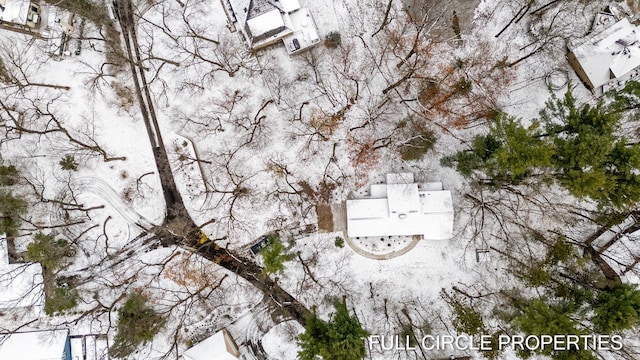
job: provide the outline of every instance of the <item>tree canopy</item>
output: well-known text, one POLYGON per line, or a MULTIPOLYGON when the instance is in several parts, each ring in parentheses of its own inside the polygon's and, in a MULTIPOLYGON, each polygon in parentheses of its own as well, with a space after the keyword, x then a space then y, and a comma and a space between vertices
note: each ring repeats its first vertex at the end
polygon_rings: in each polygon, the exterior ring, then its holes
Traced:
POLYGON ((67 258, 75 254, 75 248, 63 239, 57 239, 52 235, 46 235, 39 231, 34 237, 34 241, 27 246, 27 258, 32 261, 41 263, 43 267, 54 272, 64 266, 67 258))
POLYGON ((335 311, 332 315, 332 319, 327 322, 315 316, 307 321, 305 328, 305 332, 299 336, 298 343, 302 350, 298 354, 300 360, 317 360, 319 355, 323 360, 362 360, 366 355, 366 350, 364 338, 370 334, 363 329, 357 317, 349 315, 345 302, 337 302, 335 305, 335 311))
POLYGON ((268 237, 269 244, 263 248, 260 252, 263 258, 264 264, 264 272, 267 274, 281 273, 285 270, 284 262, 292 259, 292 254, 288 253, 279 236, 273 234, 268 237))
POLYGON ((594 304, 594 316, 592 320, 596 331, 602 333, 610 333, 628 329, 637 326, 640 322, 640 292, 635 285, 626 284, 622 284, 611 289, 608 289, 599 293, 594 304))
POLYGON ((453 166, 467 178, 478 174, 481 181, 495 187, 528 183, 547 183, 556 182, 578 198, 588 198, 603 206, 626 207, 640 200, 640 145, 621 135, 621 121, 629 102, 628 97, 617 96, 607 103, 601 101, 593 106, 587 104, 579 105, 569 89, 562 98, 552 97, 540 113, 540 117, 525 127, 520 119, 504 113, 498 115, 490 127, 488 134, 475 137, 471 144, 471 149, 459 152, 442 160, 443 165, 453 166))
POLYGON ((18 229, 20 221, 20 216, 26 212, 27 208, 26 202, 21 198, 14 196, 12 192, 0 189, 0 233, 5 233, 10 236, 15 235, 18 229))
POLYGON ((139 293, 131 293, 124 304, 118 311, 119 318, 117 332, 113 344, 109 350, 110 356, 118 358, 125 358, 136 350, 139 345, 144 344, 152 340, 155 336, 165 324, 165 319, 146 304, 147 300, 146 296, 139 293))

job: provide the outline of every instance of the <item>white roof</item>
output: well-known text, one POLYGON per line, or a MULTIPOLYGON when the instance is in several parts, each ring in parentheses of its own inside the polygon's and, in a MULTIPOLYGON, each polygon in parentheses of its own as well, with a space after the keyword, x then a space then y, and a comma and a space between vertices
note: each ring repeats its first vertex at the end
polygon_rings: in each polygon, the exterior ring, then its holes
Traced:
POLYGON ((11 360, 15 359, 24 360, 59 360, 64 358, 66 341, 68 336, 68 330, 53 330, 49 331, 40 331, 6 334, 0 334, 0 359, 4 359, 11 360))
POLYGON ((350 220, 379 219, 382 220, 389 218, 388 200, 385 198, 380 199, 367 199, 349 200, 346 202, 348 218, 350 220))
POLYGON ((582 67, 593 86, 597 88, 607 83, 612 79, 622 77, 640 65, 640 29, 636 26, 630 23, 628 19, 624 18, 613 25, 599 32, 592 34, 580 45, 571 50, 582 67))
POLYGON ((275 9, 269 11, 254 18, 247 20, 247 24, 251 32, 251 35, 255 37, 264 34, 268 32, 279 28, 285 25, 283 18, 279 10, 275 9))
POLYGON ((27 21, 27 17, 29 9, 30 1, 28 0, 0 0, 0 4, 4 7, 4 11, 0 9, 0 20, 6 22, 18 24, 25 25, 27 21))
POLYGON ((320 40, 315 22, 310 12, 307 8, 299 8, 299 9, 289 13, 289 17, 291 22, 291 27, 294 33, 282 39, 289 54, 295 53, 319 44, 320 40), (298 41, 299 46, 298 50, 293 44, 294 40, 298 41))
POLYGON ((420 199, 417 184, 387 184, 387 195, 389 210, 391 214, 401 214, 416 213, 420 211, 420 199))
MULTIPOLYGON (((452 198, 449 190, 418 190, 418 184, 393 183, 389 184, 378 184, 372 185, 372 195, 378 195, 367 198, 346 201, 347 223, 347 233, 349 237, 405 236, 414 235, 423 235, 425 239, 438 240, 444 240, 452 237, 454 215, 452 198), (386 192, 381 189, 386 186, 386 192), (382 193, 386 197, 381 197, 382 193)), ((388 181, 400 178, 387 176, 388 181)))
POLYGON ((7 309, 36 306, 44 306, 44 289, 42 271, 42 266, 38 263, 25 263, 9 264, 8 261, 6 240, 3 236, 0 240, 0 290, 0 309, 7 309))
POLYGON ((452 237, 453 229, 453 211, 449 212, 422 214, 424 213, 408 215, 404 218, 387 216, 381 217, 371 212, 369 217, 361 216, 353 216, 352 213, 356 208, 367 208, 371 205, 371 201, 380 200, 380 199, 347 200, 347 231, 349 237, 367 237, 402 236, 421 235, 428 240, 445 240, 452 237))
POLYGON ((450 191, 446 190, 442 190, 440 191, 421 191, 419 195, 421 208, 424 214, 447 212, 453 212, 453 206, 452 199, 450 191))
POLYGON ((288 13, 296 10, 300 9, 300 4, 298 0, 280 0, 280 2, 284 11, 288 13))
POLYGON ((228 0, 235 15, 237 20, 240 24, 244 24, 246 21, 249 5, 250 7, 250 1, 248 0, 228 0))
POLYGON ((237 350, 230 345, 231 341, 229 338, 226 342, 225 339, 225 331, 219 331, 219 332, 190 348, 183 353, 183 357, 187 360, 238 360, 239 356, 233 355, 234 351, 237 355, 237 350))

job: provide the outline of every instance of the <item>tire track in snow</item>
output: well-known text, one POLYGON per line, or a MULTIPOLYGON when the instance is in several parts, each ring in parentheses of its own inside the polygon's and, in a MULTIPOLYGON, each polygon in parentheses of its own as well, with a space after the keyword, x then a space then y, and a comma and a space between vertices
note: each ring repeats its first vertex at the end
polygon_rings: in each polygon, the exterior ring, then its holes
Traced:
MULTIPOLYGON (((56 195, 55 200, 62 201, 68 197, 71 190, 75 191, 79 190, 83 192, 89 192, 97 196, 103 200, 112 208, 128 223, 142 230, 147 231, 156 226, 139 213, 132 207, 124 202, 120 195, 113 189, 109 183, 97 177, 92 177, 86 176, 72 179, 67 186, 56 195)), ((53 208, 51 212, 52 216, 56 216, 56 220, 60 220, 64 221, 63 209, 59 208, 53 208)))
POLYGON ((273 328, 275 324, 271 316, 271 311, 268 303, 263 301, 256 306, 227 326, 227 328, 239 345, 241 353, 248 359, 269 359, 261 344, 262 338, 269 329, 273 328))

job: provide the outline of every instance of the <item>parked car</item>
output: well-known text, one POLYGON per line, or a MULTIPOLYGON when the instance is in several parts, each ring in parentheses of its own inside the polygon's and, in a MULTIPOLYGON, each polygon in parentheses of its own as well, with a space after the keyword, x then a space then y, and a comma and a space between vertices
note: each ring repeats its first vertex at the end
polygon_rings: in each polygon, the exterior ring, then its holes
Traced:
POLYGON ((262 236, 259 241, 252 245, 250 249, 253 254, 254 255, 255 255, 259 254, 261 250, 270 244, 270 241, 269 236, 262 236))
POLYGON ((289 44, 290 52, 293 52, 299 50, 301 47, 299 40, 296 38, 294 38, 289 44))

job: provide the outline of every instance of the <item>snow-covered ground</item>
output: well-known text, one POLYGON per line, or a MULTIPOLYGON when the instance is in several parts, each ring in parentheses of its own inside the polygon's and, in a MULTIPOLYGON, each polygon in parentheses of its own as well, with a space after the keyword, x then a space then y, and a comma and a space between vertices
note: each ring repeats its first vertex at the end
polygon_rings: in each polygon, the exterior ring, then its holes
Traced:
MULTIPOLYGON (((386 172, 412 172, 422 179, 442 182, 453 194, 456 215, 453 239, 444 241, 421 241, 403 256, 381 261, 362 257, 348 247, 335 247, 336 234, 302 233, 283 239, 297 256, 278 277, 278 285, 326 319, 333 300, 343 298, 371 334, 398 335, 409 318, 421 319, 436 334, 453 334, 451 309, 443 299, 443 292, 488 293, 516 285, 501 257, 491 250, 486 261, 477 261, 476 250, 509 249, 499 234, 508 230, 489 215, 479 221, 478 208, 467 195, 475 190, 453 169, 440 166, 441 158, 465 147, 473 136, 485 131, 490 111, 505 111, 529 123, 551 96, 545 78, 554 71, 565 71, 579 101, 595 101, 566 62, 566 42, 586 34, 593 15, 605 2, 560 1, 555 12, 535 17, 531 14, 503 29, 523 5, 523 1, 483 0, 462 27, 461 41, 441 38, 450 34, 452 5, 425 15, 426 27, 413 24, 396 1, 381 32, 387 1, 372 0, 301 1, 312 13, 322 38, 331 31, 340 32, 343 45, 334 50, 323 45, 290 58, 281 43, 251 54, 239 32, 230 32, 219 0, 134 2, 138 15, 137 29, 149 86, 176 182, 190 215, 207 237, 232 250, 244 251, 265 233, 316 224, 315 204, 341 201, 386 172), (433 149, 418 161, 402 161, 396 147, 425 128, 438 137, 433 149), (471 91, 447 98, 442 94, 456 85, 458 76, 471 82, 471 91), (511 67, 505 65, 527 55, 543 42, 545 47, 511 67), (436 83, 445 90, 429 95, 425 83, 436 83), (409 71, 419 74, 420 81, 399 81, 409 71), (555 34, 541 30, 553 20, 555 34), (406 57, 414 44, 415 55, 406 57)), ((74 311, 61 316, 16 320, 0 315, 0 327, 11 330, 28 323, 27 328, 71 328, 72 334, 116 334, 117 309, 126 294, 136 290, 148 296, 153 307, 169 320, 161 333, 130 357, 134 359, 176 358, 185 348, 226 326, 245 350, 258 343, 272 360, 295 359, 297 351, 295 336, 303 330, 297 324, 273 322, 260 293, 243 279, 177 246, 162 247, 149 231, 163 224, 166 209, 153 154, 126 64, 119 73, 105 75, 104 43, 87 39, 81 55, 54 61, 28 36, 0 30, 5 67, 11 57, 28 76, 28 82, 53 85, 2 88, 6 108, 24 128, 48 133, 43 135, 12 130, 0 144, 3 164, 15 164, 25 178, 15 189, 27 195, 31 207, 15 244, 22 252, 39 229, 71 240, 79 248, 72 264, 58 275, 74 277, 82 299, 74 311), (79 162, 77 171, 62 170, 59 161, 70 154, 79 162)), ((561 189, 550 188, 547 195, 559 206, 544 213, 535 203, 516 204, 488 193, 485 198, 512 212, 513 223, 535 222, 538 228, 554 229, 567 224, 572 203, 561 189)), ((369 250, 382 253, 405 246, 411 238, 390 238, 369 250)), ((413 354, 371 352, 371 359, 412 358, 413 354)), ((433 358, 469 353, 430 352, 433 358)), ((99 38, 98 30, 90 26, 86 33, 99 38)), ((563 95, 566 86, 553 91, 563 95)), ((516 358, 507 351, 502 358, 516 358)), ((618 255, 626 249, 612 249, 618 255)))

